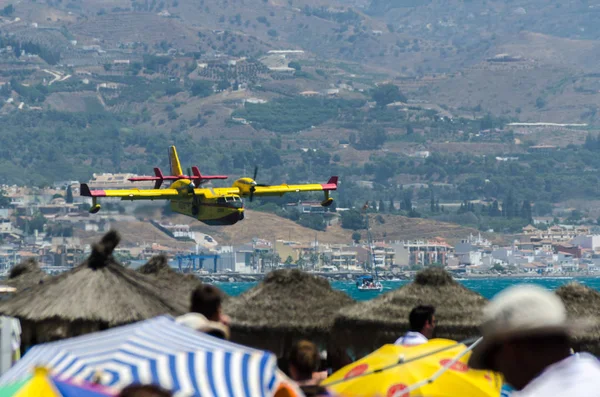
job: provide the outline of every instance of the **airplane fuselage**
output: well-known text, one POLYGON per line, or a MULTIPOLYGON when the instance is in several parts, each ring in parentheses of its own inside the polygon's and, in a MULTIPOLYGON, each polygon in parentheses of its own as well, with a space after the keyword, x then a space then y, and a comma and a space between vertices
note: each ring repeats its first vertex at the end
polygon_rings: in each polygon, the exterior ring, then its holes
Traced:
POLYGON ((244 219, 244 210, 243 203, 240 197, 236 195, 227 195, 214 198, 208 198, 200 196, 178 200, 171 200, 171 209, 175 212, 192 217, 208 225, 214 226, 219 225, 232 225, 244 219))

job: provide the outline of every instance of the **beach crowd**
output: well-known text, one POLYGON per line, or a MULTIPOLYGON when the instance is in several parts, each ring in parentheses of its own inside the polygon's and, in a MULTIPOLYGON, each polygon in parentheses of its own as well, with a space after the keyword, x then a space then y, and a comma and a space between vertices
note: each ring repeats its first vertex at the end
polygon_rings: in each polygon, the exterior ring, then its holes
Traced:
POLYGON ((140 273, 124 268, 111 255, 119 240, 117 233, 109 233, 93 249, 87 261, 63 275, 51 277, 29 269, 30 286, 19 280, 25 273, 15 272, 13 281, 22 291, 0 304, 0 314, 22 320, 24 337, 32 348, 0 378, 0 396, 45 395, 66 396, 70 394, 14 393, 35 366, 34 379, 62 384, 66 379, 51 376, 74 377, 79 374, 86 387, 98 386, 93 396, 154 397, 172 396, 250 396, 301 397, 305 396, 452 397, 546 397, 600 397, 600 361, 581 346, 582 335, 596 337, 599 324, 582 314, 591 305, 600 306, 600 294, 577 284, 566 289, 579 306, 567 305, 564 291, 553 292, 530 284, 515 285, 504 290, 489 301, 460 285, 441 269, 425 269, 417 274, 413 282, 369 301, 354 304, 343 292, 333 290, 326 280, 295 270, 277 270, 267 275, 264 281, 240 298, 228 297, 217 287, 171 271, 164 258, 152 259, 140 273), (49 367, 47 372, 37 370, 42 361, 49 367), (113 386, 109 394, 97 393, 113 386), (96 361, 93 352, 105 357, 96 361), (173 318, 163 313, 177 313, 173 318))
MULTIPOLYGON (((571 346, 571 337, 595 325, 585 319, 568 320, 564 304, 555 294, 540 287, 529 285, 518 285, 503 291, 490 301, 484 309, 481 331, 482 337, 473 343, 468 365, 471 369, 495 371, 503 376, 504 384, 501 392, 503 396, 526 397, 554 396, 559 397, 585 397, 600 396, 600 363, 596 357, 588 353, 575 353, 571 346)), ((350 357, 327 361, 326 352, 319 351, 317 345, 307 340, 301 340, 294 343, 286 358, 280 361, 280 370, 289 381, 290 386, 282 395, 336 395, 321 383, 332 373, 351 363, 350 357)), ((218 338, 229 339, 229 318, 222 313, 222 293, 216 286, 203 285, 193 290, 189 313, 177 318, 178 323, 218 338)), ((434 337, 436 329, 435 307, 428 305, 420 305, 412 309, 409 316, 410 330, 396 340, 395 344, 401 346, 425 345, 434 337)), ((123 390, 120 395, 124 397, 156 397, 171 396, 170 392, 157 386, 147 385, 133 385, 123 390)), ((396 396, 409 396, 401 391, 396 396)))

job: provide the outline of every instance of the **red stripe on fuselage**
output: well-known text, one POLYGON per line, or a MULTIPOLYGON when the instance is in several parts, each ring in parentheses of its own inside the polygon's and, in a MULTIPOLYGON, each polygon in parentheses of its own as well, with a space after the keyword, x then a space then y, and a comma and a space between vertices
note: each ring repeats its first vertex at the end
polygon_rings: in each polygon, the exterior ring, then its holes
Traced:
POLYGON ((91 193, 91 197, 106 197, 106 193, 105 190, 93 190, 89 193, 91 193))

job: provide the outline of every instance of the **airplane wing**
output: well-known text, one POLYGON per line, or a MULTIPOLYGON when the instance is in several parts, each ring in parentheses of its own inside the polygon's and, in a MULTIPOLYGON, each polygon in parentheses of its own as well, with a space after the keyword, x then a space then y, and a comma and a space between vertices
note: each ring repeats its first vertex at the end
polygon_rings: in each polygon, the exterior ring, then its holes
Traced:
MULTIPOLYGON (((102 197, 111 197, 120 198, 123 200, 140 200, 163 199, 171 199, 179 197, 182 194, 176 189, 127 189, 105 190, 90 190, 87 184, 81 184, 80 189, 80 196, 97 198, 102 197)), ((195 189, 195 191, 202 190, 204 189, 195 189)))
POLYGON ((295 192, 320 191, 328 192, 337 189, 338 177, 332 176, 327 183, 321 184, 306 184, 290 185, 286 184, 266 186, 256 186, 254 189, 253 195, 258 196, 281 196, 286 193, 295 192))
POLYGON ((203 194, 208 198, 225 195, 242 195, 239 188, 235 187, 218 187, 216 188, 210 188, 196 189, 196 193, 197 195, 200 190, 204 190, 203 194))

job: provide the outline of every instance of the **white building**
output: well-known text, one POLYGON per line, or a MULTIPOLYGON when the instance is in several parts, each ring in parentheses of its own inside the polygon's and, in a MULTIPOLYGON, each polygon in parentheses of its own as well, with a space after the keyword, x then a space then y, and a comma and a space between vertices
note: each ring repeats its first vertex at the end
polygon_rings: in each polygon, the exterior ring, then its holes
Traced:
POLYGON ((580 246, 581 248, 595 250, 600 248, 600 235, 588 235, 584 236, 577 236, 571 240, 571 244, 575 246, 580 246))

